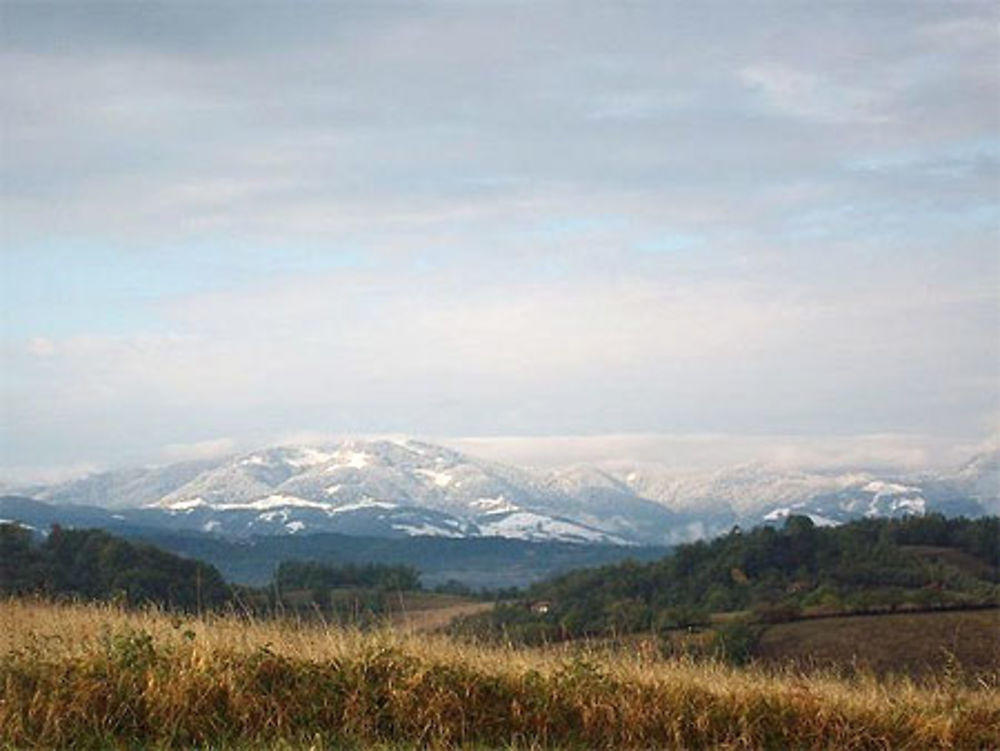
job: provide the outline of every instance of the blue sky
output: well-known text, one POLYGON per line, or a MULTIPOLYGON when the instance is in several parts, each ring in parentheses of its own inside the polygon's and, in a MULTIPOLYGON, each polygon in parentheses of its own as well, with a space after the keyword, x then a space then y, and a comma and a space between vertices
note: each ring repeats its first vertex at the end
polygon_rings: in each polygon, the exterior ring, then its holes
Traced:
POLYGON ((105 466, 177 456, 180 446, 243 446, 300 433, 404 433, 447 437, 663 435, 827 438, 896 436, 900 445, 967 446, 995 436, 1000 415, 1000 236, 1000 86, 995 3, 739 3, 701 3, 78 3, 2 4, 2 196, 0 474, 21 475, 44 468, 105 466))

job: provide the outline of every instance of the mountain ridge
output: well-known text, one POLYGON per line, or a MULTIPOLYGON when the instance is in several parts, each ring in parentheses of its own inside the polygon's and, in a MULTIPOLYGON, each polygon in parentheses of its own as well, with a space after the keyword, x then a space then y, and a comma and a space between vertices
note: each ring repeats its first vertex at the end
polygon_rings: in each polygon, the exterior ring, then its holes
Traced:
POLYGON ((792 514, 809 515, 816 524, 838 524, 863 516, 901 516, 939 511, 951 515, 977 516, 999 509, 997 482, 1000 452, 984 452, 951 472, 912 474, 859 471, 829 473, 775 469, 757 463, 703 472, 682 472, 647 463, 580 464, 543 471, 503 464, 416 439, 349 440, 325 444, 275 446, 216 459, 102 473, 22 493, 29 498, 60 504, 100 506, 168 528, 195 530, 237 537, 258 534, 294 534, 323 531, 384 536, 509 537, 518 539, 630 544, 674 544, 719 533, 737 526, 775 523, 792 514))

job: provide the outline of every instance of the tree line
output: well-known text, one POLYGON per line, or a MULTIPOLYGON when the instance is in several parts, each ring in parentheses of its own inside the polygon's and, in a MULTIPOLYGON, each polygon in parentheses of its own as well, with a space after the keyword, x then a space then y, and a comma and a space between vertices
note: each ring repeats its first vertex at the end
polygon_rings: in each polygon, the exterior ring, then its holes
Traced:
POLYGON ((167 553, 151 545, 126 541, 101 530, 91 529, 63 529, 55 524, 44 540, 36 545, 30 530, 15 524, 0 524, 0 594, 39 594, 101 600, 112 599, 130 605, 152 603, 187 611, 218 608, 230 601, 231 589, 213 566, 167 553))
POLYGON ((531 642, 654 631, 659 632, 708 624, 710 614, 741 611, 763 622, 795 619, 807 609, 815 613, 868 612, 997 604, 1000 594, 997 582, 1000 550, 1000 518, 948 518, 935 514, 894 519, 863 519, 836 527, 818 527, 806 516, 790 516, 782 528, 763 526, 746 532, 737 528, 717 539, 681 545, 662 560, 644 564, 631 561, 589 570, 578 570, 531 587, 523 600, 456 623, 456 632, 531 642))
POLYGON ((110 601, 132 606, 150 604, 191 612, 231 607, 260 614, 299 610, 301 605, 324 607, 329 615, 345 618, 378 616, 385 608, 387 593, 420 589, 419 572, 410 566, 385 564, 331 565, 315 562, 284 562, 277 567, 271 585, 259 588, 230 586, 214 566, 167 552, 147 543, 127 541, 99 529, 65 529, 55 524, 44 538, 38 541, 29 528, 6 522, 0 525, 0 595, 36 595, 110 601))

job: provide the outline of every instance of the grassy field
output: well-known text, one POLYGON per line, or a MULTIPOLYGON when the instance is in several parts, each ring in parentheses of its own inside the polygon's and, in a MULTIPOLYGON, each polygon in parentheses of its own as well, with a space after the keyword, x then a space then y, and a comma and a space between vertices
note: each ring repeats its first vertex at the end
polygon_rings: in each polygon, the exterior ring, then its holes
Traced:
MULTIPOLYGON (((372 614, 370 621, 386 620, 394 629, 421 632, 442 629, 457 617, 478 614, 494 607, 494 603, 461 596, 422 591, 406 591, 388 595, 385 599, 379 615, 372 614)), ((313 601, 310 592, 303 590, 282 594, 287 605, 286 614, 293 618, 336 622, 345 622, 355 625, 366 619, 350 617, 342 621, 333 613, 318 607, 313 601)), ((358 601, 364 603, 365 591, 358 590, 358 601)), ((351 599, 351 590, 347 590, 347 601, 351 599)))
POLYGON ((734 669, 715 663, 663 659, 656 650, 596 651, 524 650, 461 644, 436 635, 395 629, 368 633, 309 624, 216 617, 181 619, 154 612, 132 613, 101 606, 59 606, 35 602, 0 602, 0 746, 7 748, 466 748, 1000 748, 1000 696, 995 685, 968 686, 946 678, 925 683, 860 675, 846 681, 829 675, 734 669))
POLYGON ((435 595, 425 600, 414 597, 401 608, 392 612, 390 622, 394 629, 417 632, 428 632, 443 629, 457 617, 475 615, 489 610, 494 607, 494 603, 471 600, 467 598, 435 595))

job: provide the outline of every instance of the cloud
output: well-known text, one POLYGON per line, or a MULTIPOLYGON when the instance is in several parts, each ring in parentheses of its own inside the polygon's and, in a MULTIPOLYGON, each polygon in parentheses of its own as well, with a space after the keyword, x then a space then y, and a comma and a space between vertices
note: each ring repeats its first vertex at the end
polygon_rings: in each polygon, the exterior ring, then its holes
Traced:
POLYGON ((589 9, 569 15, 548 4, 532 8, 453 6, 404 10, 387 6, 355 11, 317 6, 284 15, 261 5, 239 22, 218 6, 203 5, 197 13, 144 8, 50 14, 19 6, 7 14, 4 97, 8 233, 29 238, 38 230, 94 233, 141 245, 211 231, 251 239, 319 235, 328 240, 346 231, 414 220, 449 222, 521 200, 573 204, 583 192, 644 194, 662 208, 705 186, 716 204, 738 210, 750 184, 801 176, 859 150, 878 152, 890 143, 933 149, 945 134, 982 132, 997 123, 987 92, 993 59, 969 28, 988 27, 997 14, 973 6, 946 9, 923 6, 889 14, 876 9, 832 9, 822 24, 803 8, 769 13, 734 7, 722 15, 686 12, 678 6, 589 9), (761 116, 748 82, 779 112, 819 122, 785 124, 761 116), (191 30, 196 20, 215 17, 219 28, 191 30))
POLYGON ((99 464, 87 462, 80 463, 51 465, 4 465, 0 471, 0 492, 15 491, 34 485, 49 485, 75 479, 100 470, 99 464))
POLYGON ((739 78, 749 86, 761 91, 766 101, 779 112, 792 116, 832 123, 886 123, 890 118, 883 113, 886 104, 873 89, 860 86, 847 85, 827 80, 819 75, 778 63, 763 63, 746 67, 739 71, 739 78))
POLYGON ((221 458, 236 452, 239 446, 238 442, 231 438, 226 437, 187 443, 170 444, 163 447, 161 452, 164 460, 168 462, 221 458))
POLYGON ((998 11, 990 5, 727 5, 722 13, 693 4, 554 4, 310 4, 289 12, 257 4, 236 15, 227 3, 59 8, 14 3, 4 11, 0 105, 4 114, 0 294, 3 310, 2 450, 9 463, 147 460, 158 447, 226 435, 243 446, 291 431, 460 435, 525 433, 938 434, 964 439, 983 432, 982 414, 997 414, 997 181, 1000 177, 994 43, 998 11))
POLYGON ((830 471, 857 470, 919 471, 931 468, 946 470, 955 468, 971 456, 992 447, 992 443, 958 443, 941 437, 916 434, 819 436, 784 435, 694 434, 648 434, 569 436, 537 436, 454 437, 439 439, 444 443, 471 454, 508 462, 546 467, 586 463, 615 466, 624 463, 646 463, 662 465, 676 471, 709 469, 749 464, 758 464, 783 470, 830 471))
POLYGON ((991 298, 913 297, 906 281, 883 280, 869 291, 847 290, 813 299, 785 286, 687 280, 682 284, 634 277, 554 283, 467 284, 445 272, 416 286, 408 275, 348 271, 231 293, 198 295, 169 304, 168 313, 177 333, 166 335, 68 337, 57 342, 49 358, 7 357, 10 390, 23 396, 6 410, 8 436, 42 436, 59 426, 106 426, 108 436, 135 431, 163 443, 187 443, 167 436, 220 430, 251 442, 292 428, 337 433, 473 434, 606 432, 608 424, 627 431, 656 432, 664 426, 689 431, 846 432, 861 424, 875 431, 888 424, 908 432, 962 433, 962 424, 988 406, 993 390, 986 385, 997 352, 976 335, 994 319, 991 298))
POLYGON ((26 351, 32 355, 39 357, 50 357, 56 353, 56 348, 54 343, 49 339, 45 337, 33 337, 26 343, 26 351))

